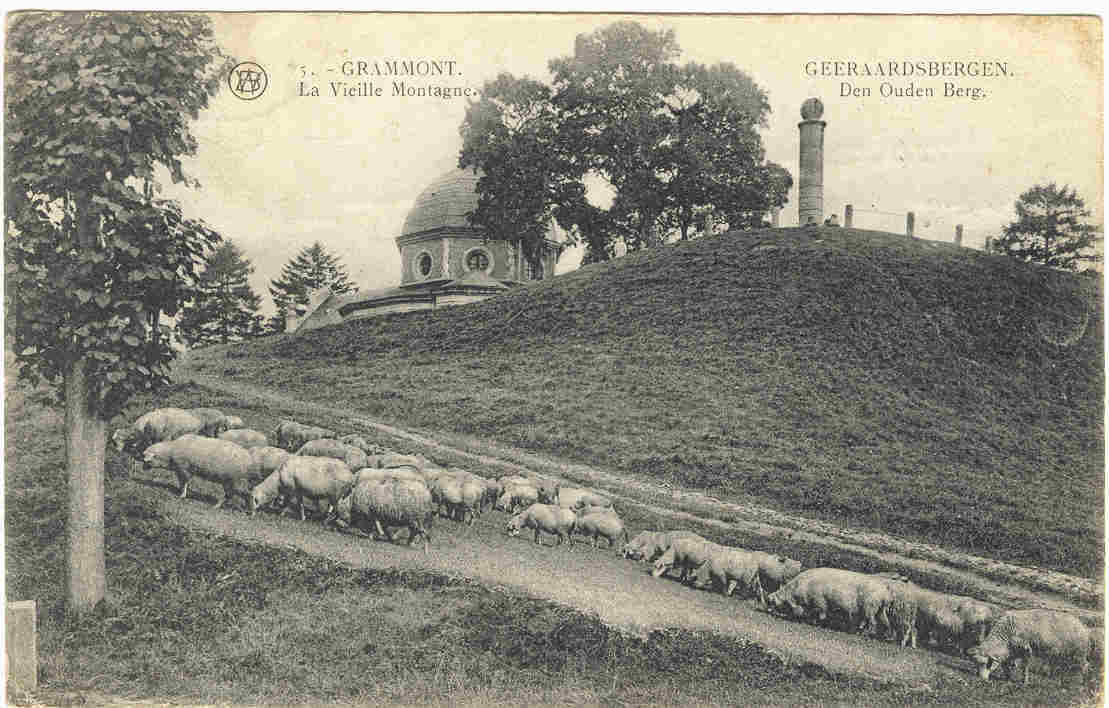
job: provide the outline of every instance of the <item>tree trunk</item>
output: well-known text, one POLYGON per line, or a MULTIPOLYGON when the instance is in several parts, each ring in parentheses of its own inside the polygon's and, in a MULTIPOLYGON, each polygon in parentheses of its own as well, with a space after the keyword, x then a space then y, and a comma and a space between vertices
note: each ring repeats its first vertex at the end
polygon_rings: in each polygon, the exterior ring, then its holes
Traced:
POLYGON ((82 359, 71 364, 65 378, 66 446, 68 481, 67 562, 68 610, 79 613, 87 612, 105 597, 106 590, 106 574, 104 540, 104 468, 107 439, 107 422, 93 412, 86 377, 86 362, 82 359))

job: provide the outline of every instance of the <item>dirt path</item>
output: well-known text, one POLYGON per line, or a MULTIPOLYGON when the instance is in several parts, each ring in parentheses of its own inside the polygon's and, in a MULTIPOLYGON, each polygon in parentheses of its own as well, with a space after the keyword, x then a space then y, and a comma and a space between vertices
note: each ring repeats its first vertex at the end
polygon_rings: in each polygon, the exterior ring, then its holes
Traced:
POLYGON ((755 601, 687 588, 675 580, 652 578, 646 565, 620 558, 616 551, 577 543, 573 548, 553 546, 553 537, 545 537, 539 547, 528 537, 507 537, 502 528, 508 515, 489 511, 471 527, 438 518, 429 552, 323 528, 318 521, 301 522, 291 516, 264 514, 252 518, 240 511, 216 510, 209 505, 222 494, 216 486, 194 482, 196 499, 178 500, 170 487, 173 483, 167 475, 133 483, 147 488, 146 496, 173 520, 188 527, 201 528, 246 541, 295 548, 311 554, 326 557, 354 568, 394 568, 427 569, 472 579, 486 586, 509 588, 596 614, 607 623, 642 635, 655 628, 676 627, 716 632, 752 641, 794 662, 817 664, 838 675, 859 677, 923 689, 941 680, 975 680, 969 661, 922 649, 901 649, 895 644, 780 619, 761 611, 755 601))
MULTIPOLYGON (((1091 580, 1044 569, 1028 568, 921 543, 906 541, 875 532, 841 528, 828 522, 789 515, 763 507, 725 502, 702 493, 665 486, 651 480, 551 459, 544 456, 455 434, 437 435, 437 439, 357 415, 347 415, 344 422, 351 431, 372 431, 468 459, 482 467, 540 474, 576 484, 587 484, 618 500, 622 498, 644 506, 655 513, 681 521, 693 520, 723 529, 734 529, 770 538, 783 535, 816 546, 833 547, 931 573, 946 575, 976 589, 997 603, 1013 607, 1048 607, 1074 612, 1092 624, 1103 625, 1103 613, 1089 609, 1089 603, 1101 601, 1104 588, 1091 580), (645 499, 668 499, 681 510, 653 505, 645 499)), ((244 399, 270 403, 292 412, 335 414, 328 406, 299 400, 265 388, 191 372, 182 377, 213 390, 232 393, 244 399)))

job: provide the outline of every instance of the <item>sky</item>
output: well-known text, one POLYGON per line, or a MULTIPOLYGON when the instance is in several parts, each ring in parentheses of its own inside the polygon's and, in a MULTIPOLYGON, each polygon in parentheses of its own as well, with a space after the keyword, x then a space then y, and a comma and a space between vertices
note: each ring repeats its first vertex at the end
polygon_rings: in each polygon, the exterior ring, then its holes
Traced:
MULTIPOLYGON (((769 96, 772 112, 762 136, 768 157, 798 176, 798 109, 807 97, 819 97, 825 106, 824 199, 826 216, 853 204, 856 227, 903 231, 906 211, 914 211, 918 237, 951 241, 956 223, 964 225, 964 245, 977 248, 1014 218, 1013 203, 1029 186, 1050 181, 1075 187, 1101 224, 1103 219, 1103 107, 1101 26, 1092 18, 994 16, 634 15, 570 14, 230 13, 212 15, 217 41, 236 60, 257 62, 265 69, 269 83, 261 97, 244 102, 225 87, 192 125, 199 149, 184 165, 201 188, 167 184, 163 195, 179 200, 188 215, 203 219, 242 249, 255 268, 252 284, 272 312, 268 284, 300 250, 318 240, 340 257, 360 289, 388 288, 401 280, 396 238, 417 195, 439 175, 456 167, 467 99, 393 95, 393 82, 478 89, 501 72, 549 81, 548 60, 572 54, 575 37, 629 17, 653 30, 673 29, 682 52, 678 62, 732 63, 750 75, 769 96), (383 62, 393 60, 450 62, 456 75, 435 77, 343 76, 344 62, 383 62), (952 74, 961 66, 990 67, 991 76, 845 76, 888 67, 892 61, 903 75, 905 62, 928 71, 932 62, 952 74), (333 97, 329 81, 372 82, 381 96, 333 97), (979 91, 979 97, 945 95, 945 83, 965 92, 979 91), (932 96, 904 96, 908 89, 934 91, 932 96), (302 96, 316 85, 320 96, 302 96), (883 85, 901 95, 883 95, 883 85)), ((796 184, 780 220, 783 227, 797 224, 796 184)), ((573 270, 581 260, 580 248, 564 253, 557 272, 573 270)))

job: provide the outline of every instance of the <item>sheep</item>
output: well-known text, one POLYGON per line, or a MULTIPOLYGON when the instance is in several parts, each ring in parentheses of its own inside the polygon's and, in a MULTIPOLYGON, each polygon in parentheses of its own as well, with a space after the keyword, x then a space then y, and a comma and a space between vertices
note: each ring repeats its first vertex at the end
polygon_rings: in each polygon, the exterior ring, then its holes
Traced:
POLYGON ((383 455, 386 451, 384 447, 375 443, 371 443, 362 436, 355 434, 351 434, 338 438, 340 442, 357 447, 365 452, 367 456, 383 455))
POLYGON ((668 549, 654 562, 652 574, 656 579, 675 567, 679 569, 679 581, 685 582, 691 571, 695 570, 707 561, 719 546, 712 542, 690 538, 679 538, 673 540, 668 549))
POLYGON ((469 522, 471 526, 485 491, 484 486, 469 478, 446 471, 442 474, 429 481, 428 485, 437 507, 445 507, 448 518, 454 518, 459 521, 466 521, 466 513, 470 514, 469 522))
POLYGON ((226 440, 237 444, 247 449, 257 447, 267 446, 268 442, 265 434, 259 431, 243 428, 226 430, 218 435, 218 439, 226 440))
POLYGON ((820 621, 828 620, 834 613, 844 619, 848 630, 857 629, 865 633, 875 633, 881 623, 884 633, 888 633, 890 624, 887 612, 893 597, 887 580, 851 571, 825 567, 805 570, 766 598, 768 607, 775 611, 789 614, 795 617, 813 616, 820 621))
POLYGON ((1094 635, 1078 618, 1065 612, 1045 609, 1010 610, 1001 615, 993 625, 987 637, 981 644, 970 649, 967 653, 978 665, 978 676, 986 681, 999 666, 1008 666, 1012 677, 1012 666, 1024 662, 1024 685, 1030 684, 1030 658, 1037 656, 1056 666, 1077 668, 1084 676, 1089 668, 1088 660, 1094 635))
POLYGON ((129 472, 134 472, 144 451, 152 444, 172 440, 187 434, 199 434, 203 426, 202 420, 184 409, 171 407, 157 409, 148 412, 136 419, 130 426, 116 430, 113 434, 112 441, 118 452, 127 453, 130 458, 129 472))
POLYGON ((766 596, 760 581, 760 558, 752 552, 737 548, 719 546, 711 550, 708 560, 697 568, 694 577, 694 587, 704 587, 710 584, 723 588, 722 593, 731 597, 736 587, 742 587, 750 594, 757 598, 761 605, 766 606, 766 596))
POLYGON ((968 647, 975 644, 982 644, 996 620, 1003 614, 1004 610, 996 604, 982 601, 970 597, 954 596, 957 600, 956 611, 963 623, 963 631, 959 645, 968 647))
POLYGON ((625 557, 641 560, 645 562, 652 563, 665 553, 670 548, 672 541, 681 538, 687 538, 705 541, 704 537, 689 531, 672 531, 668 532, 646 532, 642 533, 625 546, 625 557))
POLYGON ((367 479, 359 482, 351 490, 336 506, 340 524, 349 526, 365 533, 362 525, 372 521, 377 533, 395 542, 396 533, 389 535, 383 527, 407 526, 410 530, 409 545, 413 544, 417 537, 424 536, 424 553, 428 553, 428 547, 435 509, 429 490, 422 482, 409 479, 388 478, 380 480, 367 479))
POLYGON ((334 439, 324 438, 309 440, 294 453, 299 456, 320 457, 329 457, 341 460, 352 470, 360 469, 367 466, 367 456, 360 448, 346 444, 334 439))
POLYGON ((194 475, 223 485, 224 495, 213 507, 218 509, 236 493, 236 483, 249 480, 252 467, 252 458, 248 451, 233 443, 189 434, 173 440, 156 443, 145 450, 143 457, 144 466, 166 468, 175 472, 180 484, 180 499, 186 499, 189 481, 194 475))
POLYGON ((220 433, 224 432, 230 428, 229 422, 227 416, 220 410, 213 408, 193 408, 188 411, 202 421, 202 426, 200 434, 209 437, 218 437, 220 433))
POLYGON ((506 532, 511 536, 518 536, 521 530, 525 528, 534 528, 534 542, 541 545, 540 536, 540 530, 557 535, 556 545, 561 545, 565 539, 570 549, 573 545, 572 535, 576 522, 576 516, 571 510, 552 505, 533 503, 523 511, 513 516, 506 525, 506 532))
MULTIPOLYGON (((306 517, 304 503, 305 496, 314 500, 328 513, 353 484, 354 478, 349 468, 341 461, 333 458, 291 455, 278 469, 251 491, 251 515, 255 513, 257 509, 269 503, 280 493, 296 499, 302 522, 306 517), (325 499, 330 506, 323 507, 325 499)), ((329 519, 325 516, 325 526, 329 519)))
POLYGON ((415 468, 407 467, 397 467, 385 469, 380 469, 368 467, 358 470, 355 476, 355 483, 365 480, 380 480, 392 478, 416 481, 426 485, 424 478, 415 468))
POLYGON ((515 513, 518 509, 527 507, 538 502, 538 491, 535 487, 526 485, 509 485, 498 499, 494 508, 511 513, 515 513))
POLYGON ((585 489, 558 487, 556 502, 561 507, 573 509, 581 503, 605 507, 611 507, 613 503, 609 499, 585 489))
POLYGON ((612 510, 602 510, 602 511, 586 514, 578 514, 574 532, 587 536, 592 536, 592 545, 596 549, 598 538, 602 536, 607 539, 610 548, 614 546, 616 539, 622 536, 625 544, 629 542, 628 533, 621 519, 612 510))
POLYGON ((259 480, 264 479, 279 468, 292 455, 287 451, 275 447, 263 445, 247 448, 252 458, 252 469, 251 478, 259 480))
POLYGON ((298 449, 311 440, 335 437, 335 433, 327 429, 304 425, 295 421, 282 420, 271 433, 271 437, 277 446, 292 452, 298 449))
POLYGON ((783 556, 763 551, 749 551, 759 560, 759 571, 761 587, 767 592, 773 592, 803 571, 803 566, 799 561, 783 556))

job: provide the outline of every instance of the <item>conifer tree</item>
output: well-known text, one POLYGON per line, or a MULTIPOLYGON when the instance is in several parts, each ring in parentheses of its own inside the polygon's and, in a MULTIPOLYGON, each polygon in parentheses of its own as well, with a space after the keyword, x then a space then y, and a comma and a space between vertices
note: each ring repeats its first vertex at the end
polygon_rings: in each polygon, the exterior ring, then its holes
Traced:
POLYGON ((1101 258, 1095 247, 1100 240, 1096 227, 1086 222, 1092 214, 1074 188, 1050 184, 1036 185, 1022 193, 1014 206, 1018 218, 1005 227, 1001 237, 993 240, 990 250, 1022 260, 1067 270, 1077 270, 1081 263, 1098 263, 1101 258))
POLYGON ((262 318, 257 312, 262 299, 251 288, 248 279, 255 269, 232 242, 226 240, 206 258, 203 272, 198 276, 197 293, 191 302, 185 306, 177 331, 189 346, 236 341, 262 333, 262 318))
POLYGON ((277 311, 270 324, 271 328, 283 331, 285 316, 308 304, 310 293, 327 286, 335 295, 354 291, 356 288, 350 281, 345 268, 338 257, 328 252, 319 241, 303 249, 283 267, 281 277, 272 281, 269 289, 277 311))

